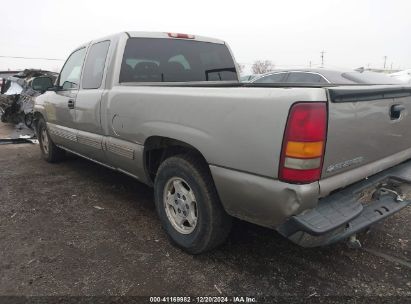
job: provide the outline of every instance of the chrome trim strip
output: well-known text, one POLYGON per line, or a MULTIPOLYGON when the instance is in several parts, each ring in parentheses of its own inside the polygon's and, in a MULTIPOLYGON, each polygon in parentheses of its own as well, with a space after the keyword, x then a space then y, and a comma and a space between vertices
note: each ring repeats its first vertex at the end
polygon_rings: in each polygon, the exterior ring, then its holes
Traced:
POLYGON ((136 159, 135 158, 135 153, 134 149, 121 145, 115 144, 110 142, 106 142, 105 144, 106 150, 114 154, 128 158, 132 160, 136 159))
POLYGON ((90 146, 99 150, 102 150, 102 142, 100 138, 100 140, 93 138, 92 137, 78 134, 77 137, 77 139, 78 143, 79 143, 90 146))
POLYGON ((48 129, 49 132, 54 135, 69 140, 76 142, 77 141, 77 137, 75 132, 64 129, 58 126, 53 124, 47 123, 48 129))
POLYGON ((105 150, 110 152, 116 155, 124 157, 133 160, 135 159, 135 149, 125 145, 116 144, 109 141, 103 141, 103 136, 98 137, 92 136, 88 136, 82 131, 78 134, 74 131, 69 130, 69 128, 59 126, 51 123, 47 123, 48 129, 50 133, 56 136, 82 144, 92 147, 99 150, 105 150))

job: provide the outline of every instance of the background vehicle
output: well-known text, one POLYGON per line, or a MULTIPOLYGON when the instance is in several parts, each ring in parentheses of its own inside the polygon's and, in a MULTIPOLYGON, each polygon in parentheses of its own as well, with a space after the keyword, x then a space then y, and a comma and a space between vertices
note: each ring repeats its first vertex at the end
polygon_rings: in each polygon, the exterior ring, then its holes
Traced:
POLYGON ((369 71, 357 70, 347 70, 343 71, 326 69, 286 69, 284 70, 276 70, 254 78, 249 82, 256 83, 300 83, 323 84, 402 84, 401 82, 384 74, 369 71))
POLYGON ((336 86, 328 84, 272 85, 240 83, 233 58, 227 44, 217 39, 174 33, 128 32, 102 38, 82 45, 69 56, 53 89, 37 98, 35 108, 36 125, 43 159, 55 163, 68 151, 129 175, 154 187, 156 208, 163 227, 173 242, 190 253, 201 253, 222 243, 228 235, 233 217, 275 229, 294 242, 303 246, 320 246, 346 238, 405 207, 409 202, 405 196, 411 180, 411 145, 411 133, 411 87, 389 85, 336 86), (363 199, 365 190, 373 195, 363 199))
POLYGON ((407 70, 406 70, 390 74, 388 75, 391 77, 405 84, 411 84, 411 69, 407 70))
POLYGON ((9 76, 12 76, 19 73, 19 71, 0 71, 0 91, 1 93, 1 89, 6 80, 9 76))
POLYGON ((26 70, 19 72, 12 76, 10 76, 5 80, 1 90, 0 101, 0 114, 2 122, 18 123, 23 122, 29 127, 31 127, 33 117, 34 99, 45 92, 48 88, 53 86, 58 74, 56 73, 47 71, 30 69, 26 69, 26 70))
POLYGON ((257 77, 261 75, 255 74, 251 74, 249 75, 245 75, 240 77, 240 81, 244 82, 248 82, 257 77))

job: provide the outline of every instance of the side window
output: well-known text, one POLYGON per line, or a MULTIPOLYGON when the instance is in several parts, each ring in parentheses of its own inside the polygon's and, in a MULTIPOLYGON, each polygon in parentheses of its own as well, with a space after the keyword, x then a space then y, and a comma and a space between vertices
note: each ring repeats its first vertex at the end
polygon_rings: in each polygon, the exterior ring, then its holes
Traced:
POLYGON ((324 84, 328 84, 329 82, 323 77, 325 76, 320 76, 320 78, 319 82, 324 84))
POLYGON ((323 79, 323 77, 317 74, 300 72, 291 72, 287 80, 288 83, 321 83, 323 79))
POLYGON ((78 89, 81 74, 81 70, 83 63, 85 55, 85 47, 72 53, 66 62, 60 74, 59 85, 63 90, 74 89, 78 89))
POLYGON ((266 76, 258 79, 253 83, 279 83, 283 82, 284 78, 286 74, 287 73, 278 73, 274 74, 268 75, 266 76))
POLYGON ((92 45, 86 60, 84 71, 83 73, 82 86, 83 89, 95 89, 100 88, 103 76, 106 59, 108 51, 110 45, 110 41, 102 41, 104 42, 99 42, 92 45))

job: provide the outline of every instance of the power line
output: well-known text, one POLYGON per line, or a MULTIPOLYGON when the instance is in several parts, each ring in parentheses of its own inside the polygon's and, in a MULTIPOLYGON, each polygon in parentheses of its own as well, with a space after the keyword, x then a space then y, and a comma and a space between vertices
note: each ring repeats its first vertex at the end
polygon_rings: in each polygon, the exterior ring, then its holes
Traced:
POLYGON ((4 56, 0 55, 0 58, 5 58, 20 59, 24 59, 37 60, 41 60, 58 61, 64 61, 64 59, 49 58, 35 57, 28 57, 12 56, 4 56))

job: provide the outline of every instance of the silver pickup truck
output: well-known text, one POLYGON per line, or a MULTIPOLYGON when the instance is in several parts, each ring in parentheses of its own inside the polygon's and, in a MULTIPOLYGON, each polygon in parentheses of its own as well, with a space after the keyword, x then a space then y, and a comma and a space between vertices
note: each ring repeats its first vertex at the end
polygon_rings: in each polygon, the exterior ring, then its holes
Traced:
POLYGON ((407 206, 411 180, 411 87, 391 85, 281 84, 241 84, 231 50, 223 41, 205 37, 171 33, 126 32, 95 40, 80 46, 67 59, 55 86, 36 100, 35 123, 43 158, 51 163, 61 160, 68 151, 133 177, 146 184, 154 187, 156 208, 163 227, 172 241, 187 252, 198 254, 221 244, 229 233, 233 217, 274 229, 295 243, 308 247, 330 244, 347 238, 407 206))

